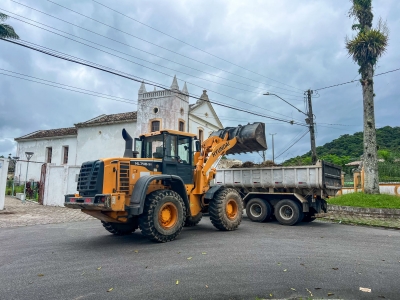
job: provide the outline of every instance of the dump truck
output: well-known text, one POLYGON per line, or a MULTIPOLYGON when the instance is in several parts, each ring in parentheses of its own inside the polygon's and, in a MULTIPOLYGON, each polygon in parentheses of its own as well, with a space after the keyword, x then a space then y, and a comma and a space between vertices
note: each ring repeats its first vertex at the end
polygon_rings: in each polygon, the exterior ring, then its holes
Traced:
POLYGON ((203 212, 209 212, 211 222, 218 230, 229 231, 237 229, 242 219, 243 202, 238 190, 221 186, 210 188, 210 183, 215 177, 217 164, 224 155, 257 151, 263 151, 267 149, 264 123, 255 123, 247 125, 222 129, 213 133, 201 144, 192 133, 170 130, 163 130, 142 135, 134 140, 124 128, 121 134, 125 141, 125 149, 123 157, 104 158, 83 163, 79 174, 76 194, 65 195, 65 207, 77 209, 100 220, 106 230, 113 234, 120 235, 129 234, 139 228, 142 234, 152 241, 165 242, 174 240, 180 233, 183 226, 194 226, 200 221, 203 212))
POLYGON ((315 220, 315 214, 323 212, 327 212, 327 198, 336 194, 342 187, 341 180, 341 167, 324 161, 318 161, 316 165, 285 167, 280 166, 256 168, 246 168, 218 169, 215 178, 214 187, 222 186, 225 188, 233 188, 237 190, 243 198, 243 204, 246 210, 246 214, 251 221, 258 222, 264 222, 274 218, 282 225, 294 225, 300 222, 311 222, 315 220))

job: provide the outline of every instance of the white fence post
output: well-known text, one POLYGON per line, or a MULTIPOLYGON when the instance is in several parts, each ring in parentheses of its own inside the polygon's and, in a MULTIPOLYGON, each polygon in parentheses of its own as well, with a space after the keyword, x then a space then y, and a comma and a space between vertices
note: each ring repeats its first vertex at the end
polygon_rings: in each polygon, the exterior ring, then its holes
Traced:
POLYGON ((0 210, 3 210, 4 208, 5 196, 6 187, 7 183, 8 165, 8 160, 5 158, 0 158, 0 210))

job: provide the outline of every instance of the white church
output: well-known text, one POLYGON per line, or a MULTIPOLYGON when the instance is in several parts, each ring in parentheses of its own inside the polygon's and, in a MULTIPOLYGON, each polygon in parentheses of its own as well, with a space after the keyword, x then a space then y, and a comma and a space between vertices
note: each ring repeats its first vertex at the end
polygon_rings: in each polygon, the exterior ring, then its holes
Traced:
POLYGON ((126 146, 121 133, 124 127, 132 137, 137 137, 142 134, 163 129, 170 129, 193 133, 201 140, 207 139, 210 133, 223 127, 210 102, 205 89, 199 100, 194 103, 190 104, 188 90, 185 82, 181 91, 176 77, 174 77, 170 90, 158 90, 146 91, 146 85, 142 83, 138 92, 138 106, 137 111, 106 115, 104 114, 89 120, 76 124, 72 127, 47 130, 39 130, 14 139, 17 143, 17 156, 23 161, 18 161, 15 172, 16 180, 25 181, 27 163, 22 160, 26 160, 25 152, 33 152, 27 177, 28 181, 40 181, 43 163, 54 166, 74 166, 79 167, 83 162, 108 157, 122 157, 126 146))

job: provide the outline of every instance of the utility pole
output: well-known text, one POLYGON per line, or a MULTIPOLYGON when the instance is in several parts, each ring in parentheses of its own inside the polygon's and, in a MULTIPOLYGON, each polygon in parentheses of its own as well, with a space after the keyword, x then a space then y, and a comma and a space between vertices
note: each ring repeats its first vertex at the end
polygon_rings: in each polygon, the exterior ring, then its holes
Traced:
POLYGON ((317 161, 317 157, 315 141, 314 121, 314 117, 312 109, 312 97, 313 91, 309 89, 306 93, 307 93, 308 107, 308 117, 306 120, 306 122, 309 126, 311 145, 312 164, 315 165, 317 161))
POLYGON ((274 158, 274 135, 276 135, 276 133, 270 134, 272 137, 272 159, 273 163, 275 163, 274 158))

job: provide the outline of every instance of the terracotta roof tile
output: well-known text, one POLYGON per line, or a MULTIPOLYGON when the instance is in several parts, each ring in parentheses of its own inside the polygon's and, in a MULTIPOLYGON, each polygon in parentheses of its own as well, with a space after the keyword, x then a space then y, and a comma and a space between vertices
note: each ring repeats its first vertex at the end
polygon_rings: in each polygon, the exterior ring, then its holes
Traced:
POLYGON ((99 124, 108 123, 106 124, 113 123, 117 123, 125 121, 133 121, 137 120, 137 113, 135 110, 134 112, 130 112, 124 113, 105 115, 101 115, 85 122, 74 124, 78 127, 82 127, 99 124))
POLYGON ((25 140, 43 138, 57 137, 64 136, 77 135, 77 128, 73 127, 69 127, 71 128, 64 128, 45 130, 40 130, 15 139, 16 140, 25 140))

